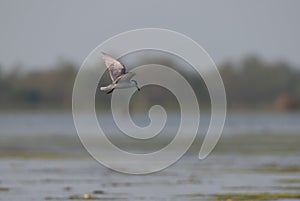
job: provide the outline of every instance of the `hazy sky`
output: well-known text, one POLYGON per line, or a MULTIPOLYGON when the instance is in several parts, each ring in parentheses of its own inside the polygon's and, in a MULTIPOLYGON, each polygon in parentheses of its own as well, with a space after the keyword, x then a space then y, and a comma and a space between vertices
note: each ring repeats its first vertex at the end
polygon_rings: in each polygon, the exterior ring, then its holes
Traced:
POLYGON ((147 27, 154 27, 165 28, 180 32, 192 38, 206 49, 217 64, 228 59, 237 60, 248 54, 256 54, 270 61, 282 59, 300 67, 300 1, 294 0, 280 1, 268 0, 246 1, 242 0, 228 1, 172 1, 153 0, 143 1, 139 0, 127 1, 109 1, 83 0, 79 1, 71 0, 51 0, 47 1, 37 0, 18 1, 14 0, 0 0, 0 64, 7 69, 18 64, 23 64, 30 68, 44 68, 56 63, 60 57, 80 64, 92 49, 105 40, 114 35, 128 30, 147 27))

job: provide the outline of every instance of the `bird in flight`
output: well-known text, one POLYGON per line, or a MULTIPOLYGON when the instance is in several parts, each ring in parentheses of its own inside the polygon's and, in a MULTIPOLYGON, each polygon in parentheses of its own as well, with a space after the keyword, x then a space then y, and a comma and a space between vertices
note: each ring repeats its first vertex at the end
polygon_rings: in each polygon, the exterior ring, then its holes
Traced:
POLYGON ((107 94, 113 93, 114 89, 118 89, 136 87, 139 92, 140 90, 136 81, 137 80, 131 80, 131 78, 136 74, 132 72, 126 72, 126 69, 124 65, 120 62, 109 55, 105 53, 102 52, 102 58, 104 61, 106 66, 107 66, 112 83, 109 85, 104 87, 100 87, 100 90, 104 90, 102 91, 108 90, 107 94))

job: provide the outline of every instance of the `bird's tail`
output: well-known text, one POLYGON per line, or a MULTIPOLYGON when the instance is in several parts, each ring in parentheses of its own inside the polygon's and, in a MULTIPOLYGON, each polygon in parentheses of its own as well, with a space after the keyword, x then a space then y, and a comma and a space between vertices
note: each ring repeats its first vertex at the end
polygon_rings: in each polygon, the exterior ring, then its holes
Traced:
POLYGON ((100 90, 103 91, 108 90, 108 88, 106 87, 100 87, 100 90))
POLYGON ((110 90, 114 88, 114 84, 113 86, 112 84, 104 87, 100 87, 100 90, 103 91, 110 90))
POLYGON ((115 88, 113 86, 112 88, 110 84, 109 86, 104 87, 100 87, 100 90, 104 91, 108 90, 110 90, 106 93, 109 94, 113 92, 115 88))

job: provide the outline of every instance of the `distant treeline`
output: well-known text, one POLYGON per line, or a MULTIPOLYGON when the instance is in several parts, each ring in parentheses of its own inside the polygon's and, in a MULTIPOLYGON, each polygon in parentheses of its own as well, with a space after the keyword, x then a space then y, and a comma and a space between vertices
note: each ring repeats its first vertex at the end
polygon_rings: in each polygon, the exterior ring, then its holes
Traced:
POLYGON ((300 104, 300 68, 291 66, 285 62, 268 63, 256 57, 248 57, 238 63, 225 63, 220 66, 220 71, 226 90, 229 108, 245 108, 272 109, 287 110, 299 108, 300 104))
MULTIPOLYGON (((227 62, 218 66, 226 89, 228 105, 229 108, 238 109, 278 109, 282 110, 299 108, 300 104, 300 68, 291 67, 288 63, 281 62, 269 63, 262 60, 257 57, 248 57, 239 62, 227 62)), ((6 110, 31 109, 71 109, 73 84, 78 70, 78 66, 67 62, 63 62, 52 68, 45 70, 23 71, 22 67, 6 72, 0 70, 0 110, 6 110)), ((151 100, 160 99, 161 93, 153 93, 151 99, 146 101, 151 104, 151 100)), ((201 102, 205 105, 209 104, 208 94, 201 102)), ((197 79, 192 76, 191 79, 197 79)), ((198 86, 202 88, 206 86, 198 86)))
POLYGON ((1 110, 28 109, 49 109, 53 108, 58 109, 70 109, 72 101, 72 91, 73 85, 77 71, 77 67, 73 64, 64 62, 52 68, 45 70, 24 71, 21 67, 15 68, 10 72, 6 72, 0 71, 0 106, 1 110))

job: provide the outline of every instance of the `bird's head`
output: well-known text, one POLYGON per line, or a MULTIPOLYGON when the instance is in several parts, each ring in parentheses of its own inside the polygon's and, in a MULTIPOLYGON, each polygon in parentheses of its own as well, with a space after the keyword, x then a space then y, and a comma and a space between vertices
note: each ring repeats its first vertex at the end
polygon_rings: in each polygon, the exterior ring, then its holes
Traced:
POLYGON ((131 84, 132 82, 133 84, 137 89, 139 91, 140 91, 140 87, 139 89, 138 84, 136 80, 131 80, 131 84))

